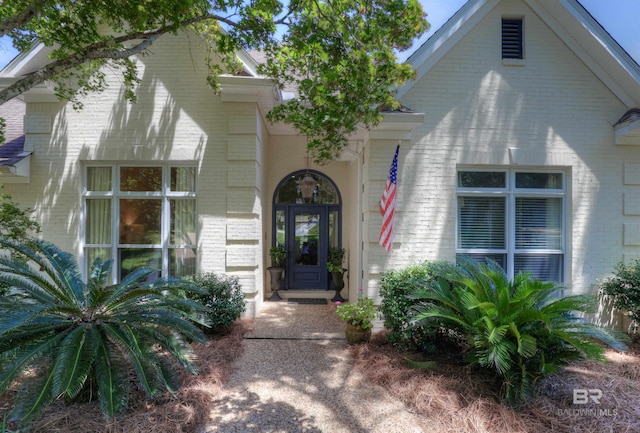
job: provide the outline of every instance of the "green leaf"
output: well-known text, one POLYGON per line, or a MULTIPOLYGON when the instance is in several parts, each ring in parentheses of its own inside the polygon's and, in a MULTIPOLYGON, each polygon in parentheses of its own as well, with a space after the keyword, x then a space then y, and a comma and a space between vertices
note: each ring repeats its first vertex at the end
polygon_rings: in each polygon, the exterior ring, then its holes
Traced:
POLYGON ((22 372, 29 367, 34 359, 41 356, 59 343, 66 335, 66 333, 60 333, 42 341, 39 337, 36 341, 23 340, 23 345, 17 353, 12 357, 10 362, 6 362, 0 363, 0 391, 6 390, 11 384, 14 379, 22 372))
POLYGON ((411 359, 405 356, 405 360, 407 364, 410 368, 417 369, 426 369, 428 370, 433 369, 437 367, 437 363, 434 361, 416 361, 411 359))
POLYGON ((152 397, 156 395, 159 391, 157 384, 157 368, 154 364, 156 360, 156 356, 153 352, 149 350, 139 338, 139 334, 135 332, 126 324, 121 324, 117 327, 106 325, 102 325, 102 327, 109 337, 115 340, 117 345, 126 353, 126 357, 132 365, 136 373, 139 383, 147 394, 152 397))
POLYGON ((493 344, 497 344, 503 339, 509 328, 509 325, 504 325, 497 327, 493 327, 493 325, 489 325, 487 331, 487 339, 489 343, 493 344))
POLYGON ((112 418, 116 414, 121 412, 128 406, 129 390, 129 376, 126 362, 122 359, 120 351, 109 342, 107 338, 96 338, 98 342, 96 357, 96 361, 94 365, 96 381, 98 386, 98 394, 102 411, 108 418, 112 418))
POLYGON ((11 411, 12 417, 19 419, 21 425, 29 423, 32 419, 37 418, 54 398, 53 389, 54 373, 53 368, 48 368, 38 376, 25 379, 19 391, 13 407, 11 411))
POLYGON ((65 395, 71 398, 75 397, 82 389, 91 370, 97 349, 96 335, 91 326, 85 325, 83 326, 78 326, 70 332, 62 342, 61 346, 58 351, 55 370, 53 392, 57 395, 65 395))

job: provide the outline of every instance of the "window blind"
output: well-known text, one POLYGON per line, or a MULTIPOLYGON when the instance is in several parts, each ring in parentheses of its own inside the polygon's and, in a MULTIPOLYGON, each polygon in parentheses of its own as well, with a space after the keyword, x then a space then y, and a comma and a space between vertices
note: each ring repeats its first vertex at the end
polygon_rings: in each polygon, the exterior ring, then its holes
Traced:
POLYGON ((458 248, 466 248, 505 249, 506 203, 506 198, 502 197, 475 197, 463 196, 458 198, 458 219, 459 223, 458 244, 458 248))
POLYGON ((515 233, 516 249, 549 249, 558 250, 562 249, 562 198, 543 198, 517 197, 515 201, 515 233))

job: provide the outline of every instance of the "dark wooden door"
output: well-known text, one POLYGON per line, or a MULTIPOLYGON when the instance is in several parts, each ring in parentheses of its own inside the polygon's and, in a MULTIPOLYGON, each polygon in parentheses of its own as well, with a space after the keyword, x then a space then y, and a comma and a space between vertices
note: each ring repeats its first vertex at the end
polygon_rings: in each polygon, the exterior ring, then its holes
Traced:
POLYGON ((289 208, 289 214, 287 220, 287 249, 289 253, 287 259, 287 289, 326 289, 328 285, 327 258, 328 254, 328 212, 326 206, 293 206, 289 208))

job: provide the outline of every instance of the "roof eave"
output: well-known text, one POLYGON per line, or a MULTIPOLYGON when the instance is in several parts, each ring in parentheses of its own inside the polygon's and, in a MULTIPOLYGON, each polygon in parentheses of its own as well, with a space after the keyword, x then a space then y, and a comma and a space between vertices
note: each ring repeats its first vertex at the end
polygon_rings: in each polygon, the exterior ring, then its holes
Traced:
POLYGON ((21 152, 10 164, 4 164, 0 163, 0 182, 5 183, 10 183, 14 184, 19 183, 30 183, 30 168, 31 152, 21 152))
POLYGON ((413 112, 409 113, 399 112, 387 112, 383 114, 383 120, 377 125, 371 128, 370 135, 370 139, 384 139, 411 140, 414 129, 424 123, 425 117, 424 113, 413 112))
POLYGON ((48 56, 54 49, 54 47, 48 47, 41 43, 36 43, 32 48, 20 53, 3 68, 0 72, 0 77, 11 78, 24 76, 37 70, 51 62, 51 60, 48 56))
POLYGON ((640 145, 640 119, 622 123, 621 123, 614 126, 615 145, 640 145))
POLYGON ((416 76, 414 80, 407 83, 398 89, 397 96, 400 99, 412 88, 414 84, 429 72, 452 48, 466 36, 483 17, 494 7, 498 4, 500 0, 470 0, 462 7, 439 29, 406 60, 413 68, 416 72, 416 76))
POLYGON ((637 107, 640 103, 640 67, 606 30, 589 13, 577 0, 560 0, 556 2, 550 2, 543 0, 524 0, 531 8, 605 85, 628 108, 637 107))

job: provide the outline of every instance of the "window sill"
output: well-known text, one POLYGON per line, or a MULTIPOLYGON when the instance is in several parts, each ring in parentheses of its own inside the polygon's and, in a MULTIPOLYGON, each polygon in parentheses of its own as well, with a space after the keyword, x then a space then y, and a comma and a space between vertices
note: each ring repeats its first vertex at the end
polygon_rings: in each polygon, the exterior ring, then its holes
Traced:
POLYGON ((524 66, 526 65, 526 61, 525 59, 521 59, 503 58, 501 63, 505 66, 524 66))

